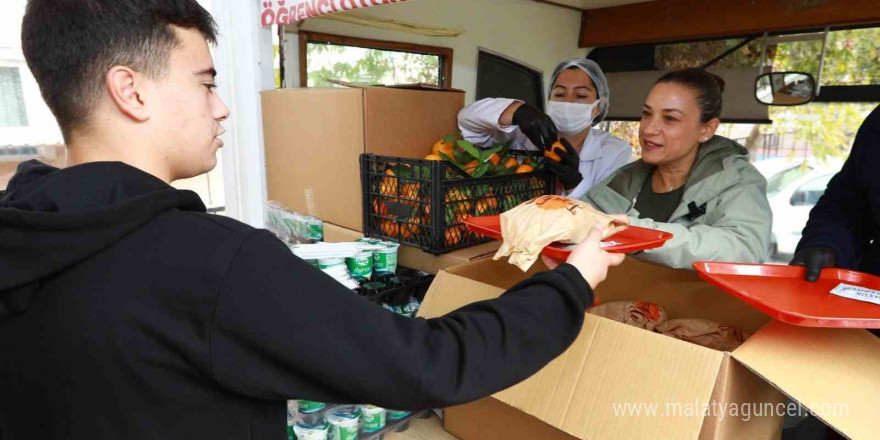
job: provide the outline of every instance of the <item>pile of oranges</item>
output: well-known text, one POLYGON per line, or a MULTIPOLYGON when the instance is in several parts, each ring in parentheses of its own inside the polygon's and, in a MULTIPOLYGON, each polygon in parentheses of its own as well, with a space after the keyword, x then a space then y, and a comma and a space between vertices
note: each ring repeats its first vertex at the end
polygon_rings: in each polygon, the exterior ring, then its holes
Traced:
POLYGON ((434 143, 431 154, 425 156, 424 160, 441 161, 446 160, 473 177, 491 176, 529 173, 534 171, 536 164, 530 157, 521 162, 515 157, 506 154, 507 148, 502 145, 498 145, 494 148, 487 150, 482 150, 463 140, 455 140, 451 135, 434 143))
MULTIPOLYGON (((472 217, 497 214, 513 208, 524 201, 544 194, 544 180, 540 175, 518 177, 514 189, 503 181, 495 180, 493 184, 463 180, 460 184, 443 188, 443 205, 433 204, 441 209, 440 225, 432 226, 432 200, 431 187, 432 167, 413 162, 409 164, 392 162, 383 164, 375 171, 382 173, 370 197, 371 210, 380 234, 402 241, 421 245, 432 241, 433 231, 442 232, 444 248, 456 247, 472 236, 463 222, 472 217)), ((444 167, 445 179, 458 179, 466 175, 473 178, 490 177, 532 173, 538 165, 537 158, 509 155, 507 152, 509 145, 498 145, 486 150, 474 146, 457 135, 450 135, 436 142, 424 160, 449 162, 452 166, 444 167)), ((549 160, 556 160, 552 151, 544 154, 549 160)))

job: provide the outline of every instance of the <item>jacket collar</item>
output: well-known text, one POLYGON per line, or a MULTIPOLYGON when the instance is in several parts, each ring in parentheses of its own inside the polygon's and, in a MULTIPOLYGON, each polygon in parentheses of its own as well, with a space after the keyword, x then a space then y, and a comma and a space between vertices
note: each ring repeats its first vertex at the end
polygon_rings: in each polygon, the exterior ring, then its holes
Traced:
MULTIPOLYGON (((716 135, 708 142, 702 145, 685 187, 682 202, 673 213, 670 221, 688 213, 687 205, 692 202, 700 206, 715 198, 720 194, 741 181, 739 171, 729 166, 730 158, 738 156, 747 156, 747 150, 732 140, 716 135)), ((600 186, 594 189, 596 196, 605 193, 603 197, 593 197, 594 200, 602 200, 615 199, 631 208, 634 200, 638 195, 647 180, 657 167, 640 160, 624 167, 608 181, 607 187, 600 186)), ((604 210, 610 210, 611 206, 598 206, 604 210)))

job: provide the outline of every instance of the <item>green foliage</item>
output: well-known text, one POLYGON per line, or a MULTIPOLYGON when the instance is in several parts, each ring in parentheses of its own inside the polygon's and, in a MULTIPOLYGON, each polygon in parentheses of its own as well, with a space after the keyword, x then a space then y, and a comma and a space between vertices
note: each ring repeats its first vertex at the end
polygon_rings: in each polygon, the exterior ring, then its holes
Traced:
MULTIPOLYGON (((793 133, 796 139, 808 141, 815 156, 820 160, 848 155, 855 134, 867 114, 874 108, 876 104, 840 103, 827 104, 821 103, 812 103, 804 106, 792 107, 770 107, 770 117, 774 122, 773 126, 763 128, 763 132, 780 134, 793 133)), ((821 80, 823 85, 853 85, 880 84, 880 28, 830 32, 828 39, 825 64, 821 80)), ((775 55, 772 59, 774 71, 803 71, 818 77, 821 47, 821 42, 800 42, 785 44, 773 49, 775 55)))
MULTIPOLYGON (((834 31, 829 34, 826 52, 826 60, 822 80, 822 85, 857 85, 880 84, 880 28, 872 28, 842 31, 834 31)), ((800 42, 781 45, 772 61, 775 71, 802 71, 818 76, 821 48, 821 42, 800 42)))
POLYGON ((308 73, 308 86, 313 87, 328 87, 333 85, 327 82, 328 78, 363 84, 404 84, 420 82, 439 85, 439 60, 438 56, 336 45, 311 43, 307 45, 308 73), (332 66, 319 61, 333 59, 332 66))

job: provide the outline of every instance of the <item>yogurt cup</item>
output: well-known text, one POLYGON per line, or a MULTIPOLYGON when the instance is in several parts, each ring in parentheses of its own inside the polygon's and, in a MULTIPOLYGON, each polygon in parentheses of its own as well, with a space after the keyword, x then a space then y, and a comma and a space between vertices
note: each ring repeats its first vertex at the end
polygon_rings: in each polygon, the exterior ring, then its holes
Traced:
POLYGON ((318 267, 322 270, 326 271, 341 268, 345 269, 345 258, 330 257, 332 258, 322 258, 318 260, 318 267))
POLYGON ((359 407, 361 411, 361 431, 365 434, 371 434, 382 430, 386 424, 386 410, 382 408, 371 405, 361 405, 359 407))
POLYGON ((325 403, 313 401, 305 400, 297 400, 297 408, 298 412, 305 414, 309 414, 319 412, 327 407, 325 403))
POLYGON ((356 407, 344 407, 333 411, 325 417, 330 426, 329 431, 329 440, 358 440, 359 436, 360 419, 361 413, 356 407))
POLYGON ((345 261, 348 271, 352 278, 358 281, 365 281, 371 278, 373 270, 373 256, 372 252, 364 251, 353 257, 346 258, 345 261))
POLYGON ((383 249, 373 251, 373 269, 376 274, 392 274, 396 271, 397 267, 399 244, 395 243, 384 243, 383 249))
POLYGON ((298 423, 293 427, 297 440, 328 440, 329 434, 329 424, 326 423, 320 426, 308 426, 298 423))

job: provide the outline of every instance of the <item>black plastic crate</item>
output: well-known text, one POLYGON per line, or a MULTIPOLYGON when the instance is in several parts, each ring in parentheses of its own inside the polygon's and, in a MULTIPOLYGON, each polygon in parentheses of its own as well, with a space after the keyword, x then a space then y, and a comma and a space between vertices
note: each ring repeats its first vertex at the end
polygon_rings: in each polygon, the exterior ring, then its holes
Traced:
POLYGON ((441 254, 492 240, 469 231, 463 221, 471 217, 499 214, 535 197, 555 193, 555 178, 548 172, 542 169, 544 158, 535 152, 516 152, 520 162, 529 157, 536 165, 536 172, 474 178, 447 161, 435 161, 366 154, 361 155, 361 175, 363 198, 363 229, 366 236, 382 238, 418 248, 433 254, 441 254))
POLYGON ((393 306, 405 305, 412 298, 422 301, 429 287, 435 276, 428 273, 398 266, 397 273, 375 276, 369 281, 364 283, 355 291, 360 295, 377 304, 387 304, 393 306), (376 288, 375 284, 379 284, 383 287, 376 288))

